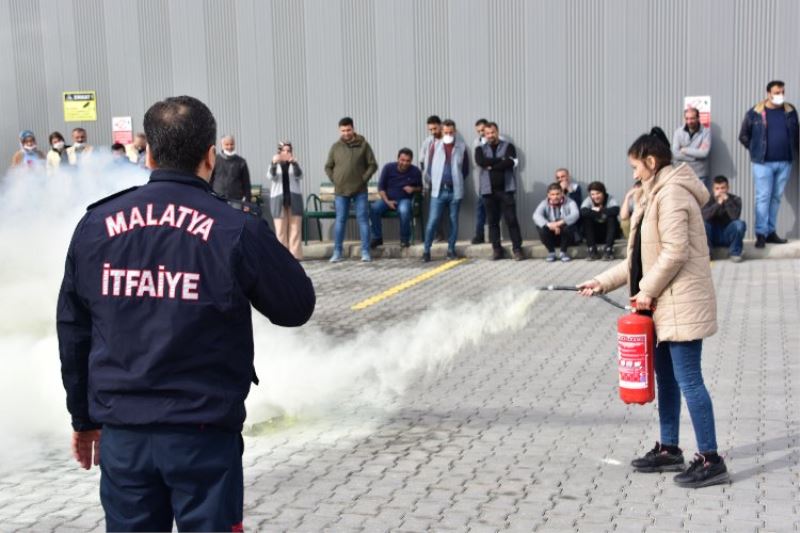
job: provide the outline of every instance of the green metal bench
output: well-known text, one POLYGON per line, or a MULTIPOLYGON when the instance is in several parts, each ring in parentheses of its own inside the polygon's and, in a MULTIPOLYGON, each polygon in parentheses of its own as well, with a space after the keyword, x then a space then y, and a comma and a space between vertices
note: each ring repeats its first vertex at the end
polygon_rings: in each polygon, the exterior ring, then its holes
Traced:
MULTIPOLYGON (((334 206, 335 196, 333 192, 333 183, 323 183, 320 187, 320 194, 309 194, 306 200, 303 218, 303 235, 304 243, 308 245, 309 235, 309 221, 315 221, 319 238, 322 242, 321 219, 336 219, 334 206)), ((422 193, 415 193, 412 202, 411 238, 413 243, 417 227, 419 230, 420 240, 424 240, 424 223, 422 193)), ((380 199, 377 189, 377 185, 370 182, 368 186, 368 199, 370 203, 380 199)), ((399 213, 394 210, 387 210, 381 218, 399 218, 399 213)), ((347 217, 355 220, 354 206, 351 204, 351 210, 347 217)))

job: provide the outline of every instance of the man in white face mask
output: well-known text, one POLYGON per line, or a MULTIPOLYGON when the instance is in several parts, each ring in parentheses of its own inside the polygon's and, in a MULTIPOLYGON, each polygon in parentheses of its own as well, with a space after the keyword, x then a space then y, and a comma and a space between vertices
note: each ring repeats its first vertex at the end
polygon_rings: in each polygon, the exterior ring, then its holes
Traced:
POLYGON ((429 180, 431 197, 429 216, 425 234, 423 261, 427 262, 431 260, 430 252, 435 230, 446 207, 449 211, 450 221, 450 228, 447 253, 448 259, 454 259, 456 255, 455 245, 458 232, 458 216, 460 205, 464 192, 464 177, 469 175, 469 159, 466 146, 461 137, 457 135, 455 122, 449 119, 442 122, 442 138, 433 143, 429 160, 430 164, 426 169, 424 179, 429 180))
POLYGON ((797 111, 793 106, 785 102, 785 83, 775 80, 767 84, 767 98, 757 104, 747 112, 741 127, 739 141, 750 151, 753 178, 755 182, 755 218, 756 248, 763 248, 766 243, 782 244, 788 242, 776 233, 777 217, 783 192, 790 176, 793 159, 797 156, 799 132, 797 111))
POLYGON ((20 144, 20 149, 13 155, 11 165, 13 167, 23 167, 32 168, 39 165, 44 159, 42 152, 38 150, 34 133, 29 130, 24 130, 19 134, 20 144))
POLYGON ((72 130, 72 139, 73 143, 71 147, 66 148, 68 161, 70 165, 75 166, 79 165, 85 158, 89 157, 93 150, 93 146, 88 143, 88 136, 86 130, 80 127, 77 127, 72 130))
POLYGON ((217 159, 211 177, 210 183, 215 193, 229 200, 243 201, 249 201, 251 186, 249 170, 246 160, 236 153, 236 142, 233 135, 226 135, 220 141, 222 150, 217 159))

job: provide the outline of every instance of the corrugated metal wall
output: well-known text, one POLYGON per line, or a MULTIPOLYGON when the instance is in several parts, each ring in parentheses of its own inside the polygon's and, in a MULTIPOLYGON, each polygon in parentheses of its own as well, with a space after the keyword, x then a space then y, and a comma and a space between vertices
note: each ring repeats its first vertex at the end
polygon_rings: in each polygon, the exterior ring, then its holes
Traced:
MULTIPOLYGON (((218 117, 220 135, 233 132, 254 176, 263 176, 278 139, 290 139, 306 172, 305 193, 317 191, 327 150, 336 137, 338 118, 348 114, 371 142, 381 163, 391 161, 402 145, 417 150, 425 136, 425 117, 434 113, 455 119, 469 143, 473 139, 472 122, 482 116, 496 120, 521 153, 519 209, 526 239, 536 236, 529 216, 558 166, 567 166, 579 181, 604 180, 613 194, 622 196, 631 182, 624 152, 631 140, 656 123, 670 133, 680 124, 683 95, 712 95, 712 172, 732 176, 734 191, 751 207, 753 194, 748 155, 736 139, 745 110, 763 96, 766 81, 775 78, 786 80, 788 101, 800 104, 800 3, 795 0, 605 0, 530 1, 518 0, 324 0, 270 1, 174 0, 0 0, 0 157, 10 161, 20 128, 32 128, 44 146, 48 131, 67 133, 76 123, 64 124, 60 93, 65 90, 97 90, 98 122, 84 124, 94 144, 109 144, 111 116, 131 115, 137 128, 148 105, 165 96, 187 93, 205 100, 218 117)), ((796 167, 781 212, 779 230, 800 238, 800 195, 796 167)), ((474 201, 469 198, 461 212, 462 237, 471 234, 474 201)), ((752 208, 744 216, 752 223, 752 208)))

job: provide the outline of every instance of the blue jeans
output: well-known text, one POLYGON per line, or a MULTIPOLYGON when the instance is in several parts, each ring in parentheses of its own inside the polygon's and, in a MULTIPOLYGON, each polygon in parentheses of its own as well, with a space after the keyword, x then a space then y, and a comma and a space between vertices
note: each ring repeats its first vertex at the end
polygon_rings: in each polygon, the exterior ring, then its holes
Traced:
POLYGON ((448 251, 454 252, 456 240, 458 232, 458 218, 460 201, 453 198, 453 191, 441 189, 437 198, 432 196, 430 204, 430 211, 425 233, 424 252, 429 253, 436 228, 438 224, 445 206, 449 206, 450 220, 450 233, 448 241, 448 251))
MULTIPOLYGON (((396 209, 399 215, 400 225, 400 241, 406 243, 410 241, 412 210, 412 200, 409 198, 398 199, 396 209)), ((372 232, 373 239, 383 239, 382 228, 382 216, 386 211, 390 210, 389 206, 381 199, 372 203, 370 213, 372 232)))
POLYGON ((704 383, 701 370, 702 339, 684 342, 664 341, 659 343, 655 352, 655 370, 657 381, 658 409, 660 422, 661 444, 677 446, 679 442, 679 436, 681 401, 681 392, 685 398, 695 433, 699 452, 717 452, 717 446, 712 402, 704 383))
POLYGON ((706 221, 705 225, 709 248, 710 249, 716 246, 725 246, 729 247, 729 254, 732 256, 741 256, 743 249, 743 240, 746 230, 746 223, 742 220, 737 220, 732 221, 725 226, 718 224, 712 224, 706 221))
POLYGON ((485 235, 485 232, 484 228, 486 223, 486 212, 484 203, 483 196, 479 195, 477 199, 476 210, 476 221, 475 236, 479 236, 483 239, 485 235))
POLYGON ((346 225, 348 217, 351 198, 355 203, 355 211, 360 233, 362 253, 369 253, 369 205, 367 192, 362 192, 351 197, 335 195, 335 209, 336 213, 335 226, 335 243, 334 252, 342 255, 343 243, 346 231, 346 225))
POLYGON ((789 179, 792 165, 792 161, 783 161, 779 162, 752 163, 752 172, 755 183, 755 234, 767 236, 775 231, 780 202, 786 185, 789 179))

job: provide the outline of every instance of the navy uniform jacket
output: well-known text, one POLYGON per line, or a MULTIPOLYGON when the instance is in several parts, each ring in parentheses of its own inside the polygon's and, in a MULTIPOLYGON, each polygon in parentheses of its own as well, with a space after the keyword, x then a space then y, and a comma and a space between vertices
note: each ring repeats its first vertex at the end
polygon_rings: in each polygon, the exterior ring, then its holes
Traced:
POLYGON ((213 194, 207 182, 190 174, 169 170, 155 170, 147 185, 119 193, 90 206, 75 230, 69 249, 56 315, 63 379, 73 426, 78 432, 108 425, 182 424, 215 426, 240 432, 245 418, 244 402, 252 382, 256 383, 250 303, 275 325, 300 326, 310 318, 316 302, 313 286, 302 267, 279 242, 263 220, 234 209, 213 194))

